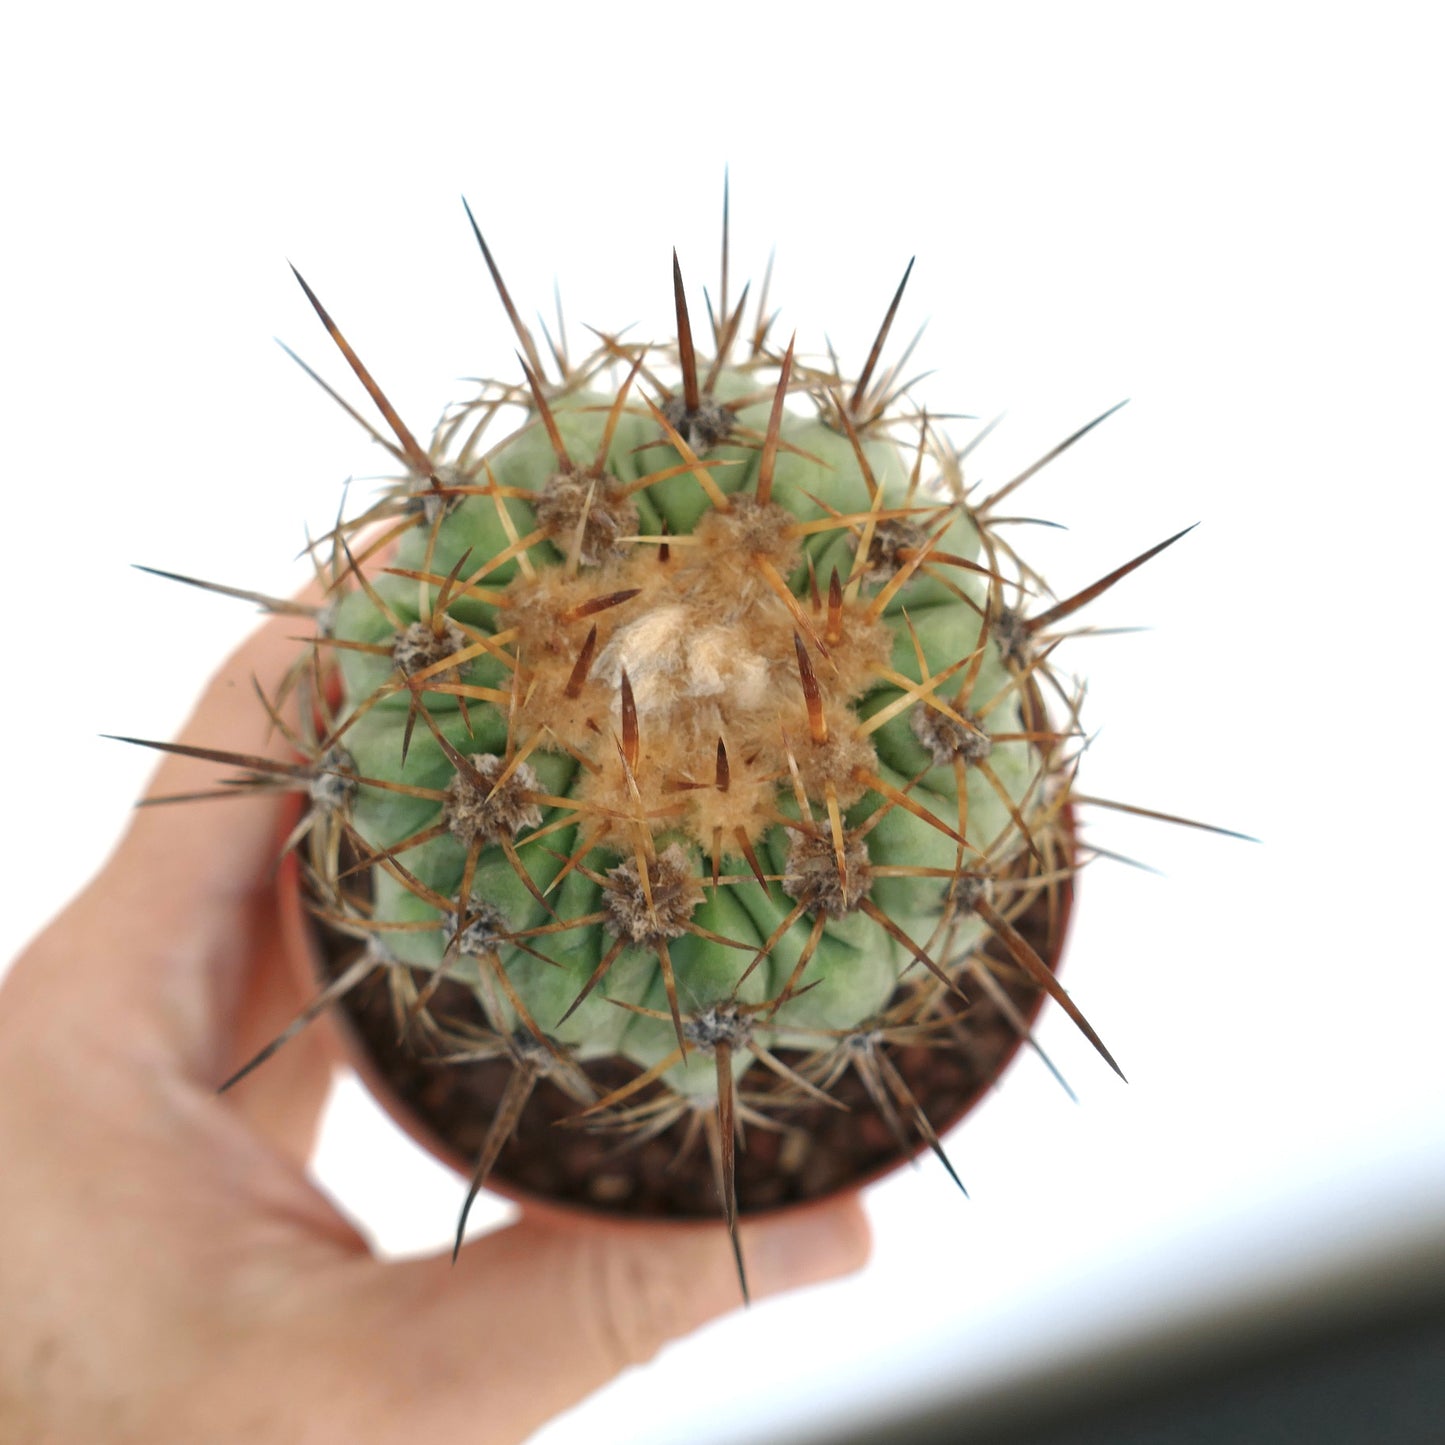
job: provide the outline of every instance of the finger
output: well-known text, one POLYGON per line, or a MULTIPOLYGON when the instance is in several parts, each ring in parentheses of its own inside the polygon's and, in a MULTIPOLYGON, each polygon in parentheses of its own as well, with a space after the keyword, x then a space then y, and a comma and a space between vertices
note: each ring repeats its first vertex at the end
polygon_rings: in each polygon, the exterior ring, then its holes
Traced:
MULTIPOLYGON (((456 1418, 436 1417, 425 1422, 441 1438, 460 1438, 484 1407, 490 1439, 520 1439, 627 1368, 651 1358, 663 1345, 742 1305, 742 1298, 728 1237, 721 1225, 613 1226, 525 1217, 519 1224, 479 1239, 464 1249, 454 1269, 444 1257, 376 1268, 367 1307, 353 1312, 346 1323, 350 1349, 371 1360, 378 1389, 397 1379, 461 1380, 449 1404, 456 1418), (405 1333, 386 1326, 400 1318, 409 1322, 405 1333)), ((861 1269, 869 1252, 869 1227, 856 1196, 742 1225, 741 1238, 754 1300, 861 1269)))
MULTIPOLYGON (((246 788, 239 798, 158 804, 139 810, 108 870, 118 878, 165 879, 164 899, 173 917, 199 929, 207 943, 221 937, 230 921, 226 911, 248 902, 257 884, 269 884, 284 816, 295 807, 284 791, 246 788)), ((277 617, 253 633, 214 675, 176 741, 177 745, 247 755, 287 764, 298 761, 295 750, 268 717, 255 690, 274 696, 305 645, 296 639, 306 625, 293 617, 277 617)), ((224 762, 166 753, 145 793, 147 800, 213 790, 220 781, 245 771, 224 762)), ((298 725, 293 705, 288 725, 298 725)), ((299 796, 299 783, 290 796, 299 796)))
MULTIPOLYGON (((195 1075, 216 1083, 230 1050, 232 1017, 240 1001, 245 969, 275 909, 272 886, 276 855, 293 797, 252 791, 227 799, 156 805, 141 810, 103 871, 36 944, 48 1008, 60 1027, 88 1026, 112 1034, 123 1028, 128 1049, 160 1051, 195 1075)), ((294 761, 291 747, 270 722, 254 691, 253 681, 273 695, 302 647, 294 639, 305 623, 282 616, 267 623, 232 655, 212 680, 178 740, 181 744, 294 761)), ((211 790, 235 770, 214 762, 167 754, 146 791, 149 798, 211 790)))
MULTIPOLYGON (((301 1168, 308 1162, 330 1084, 333 1059, 320 1029, 305 1029, 227 1092, 225 1102, 245 1119, 253 1130, 301 1168)), ((286 955, 278 920, 272 915, 242 983, 240 1007, 234 1019, 234 1035, 223 1075, 231 1077, 285 1031, 311 999, 286 955)))

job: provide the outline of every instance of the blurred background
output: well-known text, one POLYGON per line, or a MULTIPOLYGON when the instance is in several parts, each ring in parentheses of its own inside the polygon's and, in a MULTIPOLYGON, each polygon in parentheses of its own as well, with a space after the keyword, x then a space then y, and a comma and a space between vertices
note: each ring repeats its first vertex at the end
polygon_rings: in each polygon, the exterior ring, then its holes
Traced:
MULTIPOLYGON (((1018 509, 1064 525, 1019 536, 1062 596, 1191 522, 1199 528, 1089 609, 1087 622, 1148 630, 1072 643, 1063 665, 1089 679, 1084 790, 1246 831, 1257 846, 1096 811, 1088 837, 1160 872, 1101 861, 1083 879, 1065 980, 1131 1079, 1122 1085, 1055 1009, 1040 1034, 1080 1102, 1027 1057, 948 1143, 970 1200, 930 1160, 870 1191, 878 1248, 863 1276, 736 1315, 675 1347, 542 1431, 542 1445, 801 1440, 1033 1377, 1062 1379, 1091 1351, 1253 1317, 1330 1280, 1361 1289, 1445 1260, 1445 1119, 1433 630, 1441 509, 1441 103, 1423 6, 1155 5, 889 5, 853 19, 840 7, 734 3, 719 11, 651 4, 526 12, 471 4, 311 6, 30 8, 4 22, 3 368, 10 657, 1 739, 10 863, 0 953, 6 959, 88 878, 124 828, 151 761, 97 734, 172 735, 213 666, 256 620, 246 604, 185 591, 131 569, 134 562, 284 595, 304 579, 305 528, 325 530, 348 482, 357 507, 386 459, 271 341, 278 336, 366 409, 284 263, 302 270, 414 430, 424 432, 472 376, 514 372, 513 342, 459 203, 466 194, 525 315, 561 292, 575 346, 583 323, 670 333, 669 257, 676 245, 695 304, 715 285, 724 167, 731 173, 734 277, 759 276, 773 246, 780 336, 859 365, 906 262, 918 256, 891 353, 927 321, 915 358, 930 408, 1005 420, 970 458, 973 478, 1000 483, 1117 400, 1131 403, 1026 486, 1018 509)), ((387 1253, 434 1250, 448 1243, 463 1186, 396 1136, 345 1079, 339 1081, 315 1172, 387 1253)))

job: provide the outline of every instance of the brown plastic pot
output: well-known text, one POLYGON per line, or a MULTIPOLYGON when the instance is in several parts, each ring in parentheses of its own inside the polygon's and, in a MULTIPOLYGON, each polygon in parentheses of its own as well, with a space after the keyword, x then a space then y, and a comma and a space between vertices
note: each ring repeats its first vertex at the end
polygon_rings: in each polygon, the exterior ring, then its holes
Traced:
MULTIPOLYGON (((711 1162, 700 1137, 687 1150, 681 1123, 632 1148, 616 1138, 558 1125, 579 1107, 546 1080, 540 1083, 487 1181, 487 1188, 533 1209, 647 1222, 715 1220, 720 1212, 711 1162)), ((389 1116, 416 1142, 461 1174, 470 1175, 513 1065, 506 1061, 438 1065, 398 1040, 397 1016, 380 973, 347 994, 322 1023, 340 1057, 350 1064, 389 1116)), ((787 1135, 751 1126, 736 1165, 739 1212, 750 1215, 801 1207, 866 1185, 911 1161, 928 1146, 920 1136, 903 1149, 852 1070, 831 1090, 848 1112, 817 1104, 789 1111, 787 1135)), ((939 1136, 962 1120, 1003 1073, 1023 1040, 995 1006, 983 997, 970 1007, 966 1042, 896 1048, 892 1060, 939 1136)), ((297 859, 288 855, 279 875, 282 938, 307 995, 339 975, 355 956, 358 942, 317 922, 307 910, 297 859)), ((1013 923, 1051 970, 1057 971, 1073 911, 1071 870, 1045 884, 1013 923)), ((1032 1022, 1044 996, 999 954, 999 978, 1020 1012, 1032 1022)), ((474 1022, 485 1022, 468 990, 446 980, 436 994, 435 1007, 475 1011, 474 1022)), ((618 1061, 588 1065, 588 1073, 604 1090, 625 1083, 637 1070, 618 1061)), ((1076 844, 1075 817, 1067 807, 1060 816, 1071 862, 1076 844)))

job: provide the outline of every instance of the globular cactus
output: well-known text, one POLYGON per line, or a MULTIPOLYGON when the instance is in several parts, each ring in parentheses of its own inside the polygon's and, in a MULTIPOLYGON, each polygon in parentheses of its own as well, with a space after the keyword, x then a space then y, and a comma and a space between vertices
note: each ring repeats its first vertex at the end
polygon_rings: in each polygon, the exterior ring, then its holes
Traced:
MULTIPOLYGON (((651 347, 604 335, 593 354, 572 361, 559 335, 546 364, 476 233, 520 345, 521 382, 488 382, 420 445, 308 287, 305 293, 388 425, 374 434, 401 472, 372 508, 341 525, 316 549, 326 593, 315 641, 289 681, 309 694, 295 764, 204 754, 244 766, 250 782, 303 792, 306 867, 317 917, 352 949, 300 1024, 374 975, 386 979, 411 1050, 435 1062, 503 1071, 489 1118, 476 1122, 474 1195, 546 1092, 558 1152, 608 1129, 625 1145, 706 1150, 724 1216, 736 1228, 739 1139, 772 1131, 774 1167, 802 1175, 812 1118, 872 1114, 905 1153, 924 1143, 943 1156, 914 1059, 942 1055, 975 1062, 974 1091, 1002 1064, 1048 994, 1114 1063, 1050 970, 1076 867, 1077 694, 1050 665, 1064 619, 1167 542, 1068 600, 1054 602, 1006 538, 998 506, 1028 474, 979 497, 956 448, 882 357, 902 285, 858 374, 805 360, 774 341, 765 288, 753 312, 727 296, 725 229, 723 279, 700 356, 675 256, 676 340, 651 347)), ((625 1150, 594 1197, 628 1208, 625 1150)), ((804 1192, 785 1180, 756 1197, 781 1202, 804 1192)))

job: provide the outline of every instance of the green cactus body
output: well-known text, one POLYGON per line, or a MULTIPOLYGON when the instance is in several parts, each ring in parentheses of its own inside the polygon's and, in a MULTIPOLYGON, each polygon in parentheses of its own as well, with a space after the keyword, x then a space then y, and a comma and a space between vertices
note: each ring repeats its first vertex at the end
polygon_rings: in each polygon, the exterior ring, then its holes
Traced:
POLYGON ((778 364, 720 373, 712 396, 737 404, 730 439, 698 456, 641 404, 591 390, 534 399, 531 419, 468 472, 479 494, 438 497, 402 535, 386 570, 346 593, 334 616, 347 750, 360 779, 351 823, 373 863, 374 930, 397 962, 447 973, 474 988, 500 1034, 535 1029, 580 1060, 618 1054, 683 1097, 715 1099, 720 1078, 706 1033, 720 1011, 740 1014, 728 1068, 743 1078, 762 1050, 829 1050, 839 1038, 877 1026, 905 977, 941 986, 920 957, 940 937, 939 971, 971 947, 984 924, 956 901, 956 876, 990 874, 1023 847, 1019 809, 1039 809, 1042 756, 1023 732, 1021 689, 983 629, 987 595, 977 530, 958 496, 919 486, 898 443, 875 427, 862 439, 837 417, 781 410, 767 499, 758 494, 778 364), (588 487, 599 521, 583 517, 588 487), (603 467, 591 469, 610 427, 603 467))

